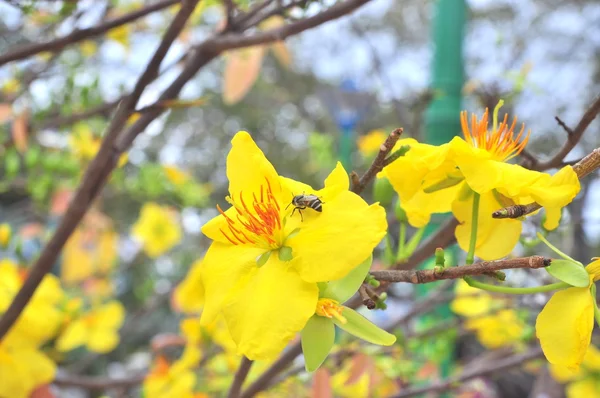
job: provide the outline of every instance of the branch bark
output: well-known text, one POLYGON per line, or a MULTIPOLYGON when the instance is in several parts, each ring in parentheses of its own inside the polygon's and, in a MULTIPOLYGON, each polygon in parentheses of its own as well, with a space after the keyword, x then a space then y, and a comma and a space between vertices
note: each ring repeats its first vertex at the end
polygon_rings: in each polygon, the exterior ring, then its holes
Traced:
POLYGON ((40 43, 33 43, 25 46, 21 45, 9 50, 4 54, 0 56, 0 66, 6 63, 22 59, 41 52, 47 51, 52 52, 57 51, 67 46, 83 40, 101 35, 112 29, 126 24, 152 13, 176 4, 181 0, 161 0, 146 6, 138 10, 114 19, 105 22, 94 27, 83 29, 77 29, 67 35, 60 38, 40 43))
POLYGON ((241 388, 248 374, 253 363, 254 362, 245 357, 243 357, 236 373, 228 394, 228 398, 237 398, 240 396, 241 388))
POLYGON ((396 282, 403 282, 417 284, 423 284, 441 280, 462 278, 466 276, 481 275, 495 272, 496 271, 507 269, 526 268, 535 269, 545 267, 550 265, 551 259, 538 256, 492 261, 481 262, 476 264, 445 268, 441 270, 432 269, 416 270, 389 270, 371 271, 370 274, 379 281, 396 282))

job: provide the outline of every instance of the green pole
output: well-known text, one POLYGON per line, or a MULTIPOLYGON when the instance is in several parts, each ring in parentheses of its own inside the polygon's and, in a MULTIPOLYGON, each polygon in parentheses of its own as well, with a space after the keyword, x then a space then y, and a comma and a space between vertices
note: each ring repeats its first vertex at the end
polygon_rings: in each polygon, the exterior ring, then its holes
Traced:
MULTIPOLYGON (((433 62, 432 79, 432 88, 434 92, 434 99, 427 110, 425 117, 425 141, 430 144, 437 145, 449 142, 452 138, 460 133, 460 115, 464 74, 462 49, 465 23, 466 19, 466 7, 465 0, 437 0, 436 11, 433 28, 433 36, 435 49, 433 62)), ((451 336, 447 339, 442 339, 434 344, 430 344, 440 364, 440 371, 443 377, 447 377, 451 369, 455 339, 451 336)), ((420 324, 432 325, 447 321, 453 316, 448 305, 438 307, 436 311, 419 319, 420 324)), ((433 218, 428 226, 425 235, 433 234, 448 217, 447 215, 433 218)), ((437 287, 438 283, 432 284, 417 285, 417 297, 422 297, 437 287)), ((447 265, 455 265, 455 248, 447 248, 446 253, 446 259, 447 265)), ((421 264, 419 268, 431 268, 435 264, 432 257, 421 264)))

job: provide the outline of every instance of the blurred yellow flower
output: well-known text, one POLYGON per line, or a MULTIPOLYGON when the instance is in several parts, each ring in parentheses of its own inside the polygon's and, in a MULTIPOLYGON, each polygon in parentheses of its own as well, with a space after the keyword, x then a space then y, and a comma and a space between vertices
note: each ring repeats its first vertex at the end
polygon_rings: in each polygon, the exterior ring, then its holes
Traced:
POLYGON ((536 322, 536 333, 547 360, 552 364, 577 370, 584 359, 590 345, 594 319, 594 298, 589 290, 593 283, 600 279, 600 259, 596 259, 585 268, 589 275, 590 282, 588 287, 571 287, 554 293, 538 316, 536 322))
POLYGON ((76 319, 68 324, 62 332, 55 345, 59 351, 69 351, 80 346, 86 346, 88 350, 100 353, 106 353, 112 351, 117 345, 119 341, 118 329, 121 327, 125 317, 125 310, 121 303, 117 301, 111 301, 103 305, 93 308, 89 311, 82 314, 76 319))
POLYGON ((173 297, 175 308, 180 311, 187 313, 200 313, 201 310, 204 304, 205 292, 201 277, 201 272, 200 268, 202 264, 202 258, 193 263, 185 278, 177 287, 174 292, 174 297, 173 297))
POLYGON ((106 35, 106 37, 121 44, 128 51, 130 44, 130 40, 131 28, 130 24, 124 24, 110 30, 106 35))
POLYGON ((336 397, 350 398, 361 397, 369 397, 369 389, 370 379, 369 374, 365 371, 361 372, 359 375, 353 374, 352 363, 348 363, 347 365, 337 371, 331 378, 331 387, 336 397))
POLYGON ((385 141, 389 134, 382 130, 373 130, 368 133, 359 137, 357 141, 357 145, 358 149, 362 156, 368 158, 374 156, 379 152, 381 147, 385 141))
POLYGON ((8 95, 17 93, 21 88, 21 84, 19 80, 15 78, 10 78, 3 83, 0 91, 4 92, 3 93, 8 95))
POLYGON ((152 202, 148 202, 143 205, 139 218, 132 228, 133 236, 142 243, 144 252, 150 257, 155 258, 163 254, 172 248, 180 242, 182 238, 182 232, 175 212, 169 208, 152 202))
POLYGON ((177 362, 172 365, 164 357, 159 356, 156 360, 152 369, 145 379, 143 385, 144 398, 169 398, 174 397, 193 398, 194 394, 193 390, 196 383, 196 376, 193 370, 177 362))
MULTIPOLYGON (((78 159, 85 162, 92 160, 95 156, 100 148, 102 142, 101 138, 94 135, 91 129, 87 124, 82 123, 78 123, 73 126, 73 130, 68 139, 68 144, 71 150, 78 159)), ((118 167, 122 167, 128 161, 128 155, 125 153, 119 157, 118 167)))
POLYGON ((10 242, 12 235, 12 229, 10 225, 6 223, 2 223, 1 225, 0 223, 0 247, 5 248, 7 247, 10 242))
POLYGON ((190 175, 186 172, 182 170, 175 166, 170 165, 166 165, 162 167, 167 178, 173 185, 178 186, 183 184, 190 180, 190 175))
POLYGON ((82 42, 81 42, 80 46, 81 52, 84 57, 90 57, 94 55, 97 51, 98 50, 96 42, 92 40, 86 40, 82 42))
POLYGON ((516 118, 509 126, 508 115, 498 124, 496 107, 492 130, 488 131, 488 110, 479 121, 474 114, 469 125, 466 112, 460 113, 464 138, 454 137, 450 143, 439 146, 425 145, 411 139, 400 140, 399 144, 411 145, 408 153, 385 168, 384 172, 398 193, 411 225, 420 228, 429 222, 431 214, 452 212, 460 223, 455 232, 458 243, 463 250, 468 250, 471 230, 473 201, 476 193, 480 195, 479 212, 475 255, 486 260, 501 258, 509 254, 517 243, 521 233, 521 221, 516 219, 492 219, 494 211, 510 205, 537 202, 546 208, 545 229, 553 229, 558 226, 562 208, 572 201, 580 189, 578 177, 570 166, 566 166, 553 175, 528 170, 519 165, 506 163, 524 149, 530 133, 524 134, 524 125, 515 137, 516 118))
POLYGON ((463 280, 461 279, 456 281, 455 288, 455 297, 450 304, 451 310, 455 313, 466 317, 481 316, 489 313, 493 307, 494 303, 494 299, 492 295, 485 291, 470 286, 463 280))
POLYGON ((252 359, 270 359, 279 354, 285 346, 304 326, 315 310, 319 294, 317 283, 342 278, 369 256, 385 234, 387 225, 384 209, 377 204, 369 206, 362 198, 350 191, 348 174, 339 163, 325 181, 325 188, 317 191, 308 185, 280 176, 247 132, 237 132, 232 141, 232 148, 227 157, 227 172, 230 196, 226 199, 232 206, 226 211, 219 210, 221 214, 205 224, 201 231, 213 241, 204 258, 200 273, 205 289, 206 300, 201 320, 204 325, 210 324, 222 312, 239 354, 252 359), (322 198, 322 212, 308 208, 300 214, 290 205, 293 197, 304 192, 322 198))
POLYGON ((466 329, 474 331, 480 343, 484 346, 490 349, 495 349, 517 343, 521 343, 528 327, 513 309, 504 309, 489 315, 471 318, 466 320, 465 325, 466 329))
POLYGON ((566 398, 584 398, 600 396, 600 351, 594 345, 590 345, 585 354, 581 366, 577 371, 560 365, 550 365, 550 372, 555 379, 562 383, 567 383, 566 390, 566 398))
POLYGON ((14 346, 6 341, 0 342, 0 397, 21 398, 30 398, 31 393, 39 386, 50 383, 54 378, 56 370, 56 365, 45 355, 35 348, 31 347, 14 346))
POLYGON ((89 228, 82 226, 75 230, 67 242, 63 251, 61 267, 61 280, 67 284, 77 283, 82 281, 95 275, 105 275, 112 269, 117 257, 117 250, 118 236, 116 232, 111 229, 89 228))

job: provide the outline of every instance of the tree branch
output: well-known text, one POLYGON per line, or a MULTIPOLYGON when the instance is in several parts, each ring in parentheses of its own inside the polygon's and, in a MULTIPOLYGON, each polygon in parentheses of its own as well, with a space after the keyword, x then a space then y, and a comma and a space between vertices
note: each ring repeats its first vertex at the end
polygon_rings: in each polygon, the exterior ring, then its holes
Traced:
POLYGON ((57 374, 54 379, 53 383, 59 386, 68 387, 78 387, 90 390, 103 390, 117 388, 132 387, 143 382, 147 374, 143 373, 126 378, 120 378, 118 379, 103 377, 76 376, 72 375, 57 374))
POLYGON ((543 351, 539 347, 530 350, 522 354, 514 355, 510 357, 490 362, 487 366, 478 367, 477 370, 469 371, 463 373, 457 376, 446 379, 423 387, 410 389, 401 392, 392 398, 405 398, 428 393, 433 393, 437 392, 448 391, 459 386, 466 381, 519 366, 526 362, 539 358, 543 356, 543 351))
POLYGON ((254 362, 245 357, 243 357, 238 368, 234 377, 233 383, 231 384, 230 389, 228 394, 228 398, 237 398, 240 396, 241 388, 248 374, 253 363, 254 362))
POLYGON ((6 53, 0 56, 0 66, 9 62, 19 60, 44 51, 48 51, 53 52, 61 49, 64 47, 89 38, 101 35, 110 30, 119 26, 124 25, 147 15, 176 4, 181 0, 161 0, 130 13, 110 20, 91 28, 77 29, 67 35, 60 38, 40 43, 33 43, 25 46, 20 45, 13 49, 9 49, 6 53))
POLYGON ((83 217, 115 167, 122 152, 116 144, 117 139, 129 115, 134 111, 138 100, 147 85, 152 81, 172 43, 180 33, 199 0, 188 0, 183 2, 182 6, 167 30, 160 44, 143 73, 138 80, 132 93, 121 102, 107 130, 106 136, 96 156, 89 165, 75 194, 60 224, 35 263, 31 268, 25 282, 0 320, 0 339, 3 338, 20 315, 44 277, 51 269, 64 245, 83 217))
POLYGON ((403 128, 399 128, 392 131, 380 148, 379 152, 369 168, 357 182, 353 178, 353 185, 351 190, 356 194, 360 194, 366 186, 378 173, 382 171, 386 164, 385 162, 388 155, 394 147, 403 132, 403 128))
POLYGON ((421 284, 448 279, 458 279, 467 276, 480 275, 506 269, 526 268, 535 269, 545 267, 550 265, 551 259, 538 256, 482 262, 470 265, 466 265, 455 267, 448 267, 441 270, 436 269, 414 270, 389 270, 371 271, 370 274, 376 279, 380 281, 395 282, 403 282, 417 284, 421 284))

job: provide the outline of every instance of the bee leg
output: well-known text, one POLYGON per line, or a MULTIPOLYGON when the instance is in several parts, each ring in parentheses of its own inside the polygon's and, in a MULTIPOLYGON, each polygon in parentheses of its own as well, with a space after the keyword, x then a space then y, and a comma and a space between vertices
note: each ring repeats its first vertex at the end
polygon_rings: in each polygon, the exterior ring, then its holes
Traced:
POLYGON ((285 210, 287 210, 288 207, 289 209, 289 207, 292 203, 291 202, 286 206, 285 210))
POLYGON ((301 222, 303 222, 303 216, 301 210, 299 209, 298 211, 301 217, 301 222))

